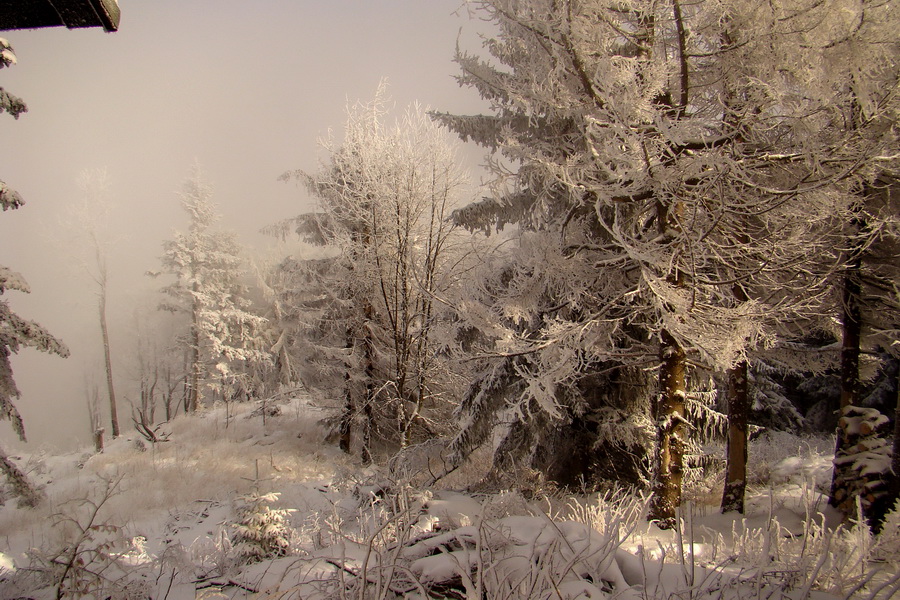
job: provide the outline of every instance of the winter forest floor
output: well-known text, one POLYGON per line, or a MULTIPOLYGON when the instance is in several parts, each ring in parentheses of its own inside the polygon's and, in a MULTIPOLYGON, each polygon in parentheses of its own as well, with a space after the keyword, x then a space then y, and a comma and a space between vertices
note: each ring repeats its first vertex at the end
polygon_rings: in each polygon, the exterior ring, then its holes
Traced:
POLYGON ((645 521, 646 499, 621 490, 605 495, 523 494, 513 489, 489 495, 460 492, 482 474, 475 465, 428 490, 416 483, 427 474, 426 452, 412 453, 389 468, 362 468, 325 442, 319 421, 326 414, 303 397, 280 405, 280 415, 263 418, 257 403, 222 406, 166 424, 169 441, 151 445, 133 431, 108 444, 103 453, 37 454, 16 461, 42 486, 48 499, 36 509, 19 509, 11 498, 0 510, 0 598, 144 598, 177 600, 201 598, 318 599, 332 598, 639 599, 900 599, 900 516, 894 511, 878 539, 863 527, 839 528, 822 495, 830 476, 832 440, 777 434, 764 436, 752 446, 747 515, 720 515, 717 508, 721 488, 713 472, 691 485, 679 530, 663 532, 645 521))

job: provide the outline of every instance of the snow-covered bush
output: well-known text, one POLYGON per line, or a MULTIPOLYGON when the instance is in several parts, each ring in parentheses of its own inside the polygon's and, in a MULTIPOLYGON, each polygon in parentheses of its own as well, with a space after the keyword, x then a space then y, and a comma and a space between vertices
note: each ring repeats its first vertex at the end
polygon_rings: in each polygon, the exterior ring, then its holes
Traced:
POLYGON ((618 540, 619 545, 632 536, 640 524, 644 523, 649 498, 648 494, 632 494, 627 491, 620 490, 597 497, 596 501, 592 503, 581 502, 573 499, 568 504, 568 513, 572 519, 583 523, 610 539, 618 540))
POLYGON ((827 492, 832 470, 831 456, 835 444, 833 436, 817 435, 797 435, 787 432, 768 430, 750 444, 750 459, 748 467, 748 485, 766 488, 788 483, 799 484, 810 482, 820 491, 827 492))
POLYGON ((4 501, 7 496, 14 496, 18 498, 17 503, 18 507, 36 507, 44 498, 44 492, 31 481, 23 470, 18 467, 11 457, 6 456, 0 450, 0 472, 2 472, 6 480, 6 489, 3 490, 3 497, 4 501))
POLYGON ((234 555, 242 562, 251 563, 287 555, 290 551, 293 531, 288 522, 289 515, 294 509, 273 508, 269 505, 277 500, 280 494, 274 492, 266 494, 254 492, 239 498, 244 504, 238 509, 238 521, 232 525, 235 531, 232 537, 234 555))
POLYGON ((873 549, 873 557, 877 560, 900 566, 900 500, 894 506, 892 510, 886 514, 882 527, 880 535, 876 539, 873 549))
MULTIPOLYGON (((50 518, 53 537, 40 547, 29 552, 30 563, 27 569, 16 571, 9 584, 15 586, 18 579, 25 578, 34 588, 43 590, 48 595, 39 597, 72 598, 120 598, 124 600, 148 597, 146 585, 134 566, 124 559, 132 545, 123 526, 116 523, 107 511, 110 499, 119 494, 122 477, 110 479, 102 479, 96 493, 64 502, 50 518)), ((0 588, 0 596, 5 597, 6 588, 0 588)))

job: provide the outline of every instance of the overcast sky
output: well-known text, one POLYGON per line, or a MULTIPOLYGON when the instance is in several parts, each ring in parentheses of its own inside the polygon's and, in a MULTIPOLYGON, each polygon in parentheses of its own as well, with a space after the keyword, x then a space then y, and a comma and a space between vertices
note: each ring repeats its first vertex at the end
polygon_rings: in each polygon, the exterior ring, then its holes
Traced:
MULTIPOLYGON (((31 443, 67 447, 87 437, 83 372, 94 364, 99 337, 94 300, 59 254, 65 251, 49 240, 58 236, 58 216, 79 192, 75 180, 84 169, 106 168, 111 182, 112 218, 126 237, 114 246, 111 270, 111 309, 122 323, 136 301, 133 292, 145 271, 157 267, 162 242, 186 224, 176 195, 196 159, 214 188, 226 227, 238 230, 247 244, 262 245, 259 228, 307 209, 306 192, 276 179, 288 169, 314 170, 321 155, 316 139, 342 128, 347 101, 371 99, 380 79, 387 78, 390 98, 401 109, 415 101, 444 112, 473 113, 484 109, 473 90, 459 88, 452 76, 458 72, 452 58, 461 28, 463 48, 480 49, 473 33, 484 25, 470 20, 459 0, 122 0, 120 31, 50 29, 0 32, 13 45, 19 64, 0 72, 0 86, 25 100, 30 110, 18 120, 0 114, 0 178, 23 195, 26 206, 0 215, 0 263, 22 273, 33 288, 30 296, 11 291, 6 296, 20 316, 38 321, 68 343, 74 355, 66 361, 24 349, 12 362, 22 397, 18 402, 31 443)), ((124 397, 119 410, 123 430, 130 429, 130 410, 124 397)), ((8 424, 3 423, 0 436, 9 443, 8 424)), ((120 330, 112 340, 124 344, 125 334, 120 330)), ((122 387, 120 394, 135 397, 133 390, 122 387)))

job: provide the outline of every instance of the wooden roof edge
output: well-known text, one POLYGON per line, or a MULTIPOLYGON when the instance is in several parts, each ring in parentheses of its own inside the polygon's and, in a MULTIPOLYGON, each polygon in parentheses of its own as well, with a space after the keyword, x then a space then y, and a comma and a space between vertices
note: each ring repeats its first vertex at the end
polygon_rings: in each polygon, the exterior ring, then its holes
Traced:
POLYGON ((103 26, 104 30, 108 32, 114 32, 118 29, 121 13, 117 0, 89 0, 103 26))

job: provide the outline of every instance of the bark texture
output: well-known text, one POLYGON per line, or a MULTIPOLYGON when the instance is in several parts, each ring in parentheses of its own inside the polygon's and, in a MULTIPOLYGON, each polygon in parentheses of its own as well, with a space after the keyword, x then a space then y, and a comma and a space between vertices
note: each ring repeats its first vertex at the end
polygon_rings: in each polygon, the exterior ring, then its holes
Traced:
POLYGON ((748 379, 748 365, 746 361, 742 361, 728 372, 728 427, 726 457, 726 475, 721 508, 723 513, 734 511, 743 514, 745 494, 748 453, 748 421, 750 406, 748 379))
POLYGON ((836 432, 835 459, 828 503, 842 512, 845 519, 851 518, 856 512, 857 478, 850 461, 843 460, 854 445, 855 437, 849 427, 843 426, 844 418, 852 408, 859 405, 860 384, 859 379, 859 363, 862 328, 861 307, 861 286, 860 281, 861 261, 857 251, 855 256, 847 267, 842 280, 842 336, 840 381, 841 389, 839 413, 839 425, 836 432))
POLYGON ((648 519, 657 521, 658 526, 662 528, 673 528, 676 524, 676 512, 681 503, 685 445, 688 433, 685 411, 686 381, 685 383, 686 357, 685 351, 667 331, 663 330, 661 334, 660 359, 661 363, 660 371, 659 392, 654 412, 654 417, 657 429, 657 442, 653 494, 648 519))

